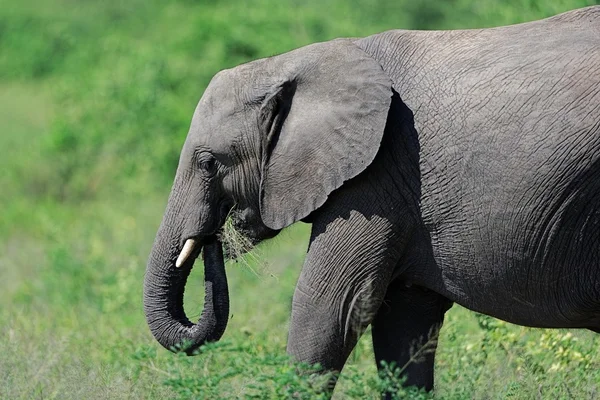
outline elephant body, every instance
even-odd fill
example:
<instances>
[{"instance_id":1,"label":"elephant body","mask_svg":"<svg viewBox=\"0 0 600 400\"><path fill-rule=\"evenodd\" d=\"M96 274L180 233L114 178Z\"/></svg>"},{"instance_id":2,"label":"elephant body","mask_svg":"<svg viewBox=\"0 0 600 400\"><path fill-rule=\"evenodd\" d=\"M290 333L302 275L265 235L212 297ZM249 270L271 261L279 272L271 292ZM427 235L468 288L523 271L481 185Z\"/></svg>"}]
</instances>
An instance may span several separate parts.
<instances>
[{"instance_id":1,"label":"elephant body","mask_svg":"<svg viewBox=\"0 0 600 400\"><path fill-rule=\"evenodd\" d=\"M229 214L235 226L255 243L271 237L290 224L301 220L312 224L310 244L293 299L287 352L300 361L321 364L325 369L340 371L363 330L371 323L376 360L406 364L414 348L438 333L445 313L453 303L518 324L540 327L588 328L600 332L600 7L587 7L544 20L500 28L458 31L391 31L359 39L342 39L312 45L217 73L198 104L182 153L171 196L148 263L144 291L144 306L150 328L161 344L168 348L187 340L189 353L208 340L218 340L225 328L228 313L227 290L218 231ZM184 315L182 305L185 279L204 245L207 299L199 324L193 324ZM406 382L430 389L433 385L433 352L427 352L423 362L406 365Z\"/></svg>"},{"instance_id":2,"label":"elephant body","mask_svg":"<svg viewBox=\"0 0 600 400\"><path fill-rule=\"evenodd\" d=\"M416 284L429 288L468 308L519 324L541 327L581 327L600 328L600 13L597 7L536 22L494 29L435 32L392 31L359 40L355 43L376 59L392 79L394 88L413 113L420 146L419 167L421 177L420 216L423 235L431 245L427 262L419 261L403 274Z\"/></svg>"}]
</instances>

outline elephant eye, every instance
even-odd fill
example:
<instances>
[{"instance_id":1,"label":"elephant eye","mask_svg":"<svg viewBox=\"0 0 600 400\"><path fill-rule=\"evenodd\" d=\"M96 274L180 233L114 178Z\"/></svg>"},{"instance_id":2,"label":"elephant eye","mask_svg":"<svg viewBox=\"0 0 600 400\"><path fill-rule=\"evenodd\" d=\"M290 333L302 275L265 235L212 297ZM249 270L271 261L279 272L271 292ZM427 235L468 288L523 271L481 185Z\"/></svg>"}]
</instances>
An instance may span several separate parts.
<instances>
[{"instance_id":1,"label":"elephant eye","mask_svg":"<svg viewBox=\"0 0 600 400\"><path fill-rule=\"evenodd\" d=\"M204 152L197 156L197 165L200 170L207 176L212 176L216 173L217 169L217 165L216 160L211 154Z\"/></svg>"}]
</instances>

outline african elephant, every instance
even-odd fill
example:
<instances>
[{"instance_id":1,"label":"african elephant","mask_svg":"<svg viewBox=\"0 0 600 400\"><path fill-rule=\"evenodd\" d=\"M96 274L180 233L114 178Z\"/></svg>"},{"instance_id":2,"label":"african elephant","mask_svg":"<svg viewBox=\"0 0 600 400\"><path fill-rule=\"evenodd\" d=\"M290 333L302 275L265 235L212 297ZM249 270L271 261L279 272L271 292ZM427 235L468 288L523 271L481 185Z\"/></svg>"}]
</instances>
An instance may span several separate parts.
<instances>
[{"instance_id":1,"label":"african elephant","mask_svg":"<svg viewBox=\"0 0 600 400\"><path fill-rule=\"evenodd\" d=\"M406 364L411 346L439 328L452 303L520 325L553 328L586 328L600 332L600 6L571 11L545 20L491 29L451 31L390 31L363 38L341 39L314 44L217 73L198 102L182 152L166 210L149 258L144 282L144 309L152 334L168 349L187 340L189 354L204 342L218 340L225 330L229 311L227 285L218 233L229 214L237 228L256 244L299 220L313 224L309 247L293 298L287 352L299 361L321 364L327 370L340 371L363 330L371 324L376 360ZM182 306L185 282L202 247L205 260L205 308L197 325L187 319ZM425 361L408 366L406 384L433 388L433 353Z\"/></svg>"}]
</instances>

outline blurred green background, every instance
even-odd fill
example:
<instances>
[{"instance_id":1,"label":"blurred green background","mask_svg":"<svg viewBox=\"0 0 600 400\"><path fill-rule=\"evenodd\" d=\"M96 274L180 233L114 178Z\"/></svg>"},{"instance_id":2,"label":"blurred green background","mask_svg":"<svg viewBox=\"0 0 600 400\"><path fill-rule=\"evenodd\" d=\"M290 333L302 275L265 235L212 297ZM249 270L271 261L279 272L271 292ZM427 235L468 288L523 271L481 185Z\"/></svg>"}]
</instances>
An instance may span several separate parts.
<instances>
[{"instance_id":1,"label":"blurred green background","mask_svg":"<svg viewBox=\"0 0 600 400\"><path fill-rule=\"evenodd\" d=\"M312 397L304 382L297 379L284 357L290 301L307 243L308 225L295 226L241 261L228 264L233 316L223 342L194 359L172 355L158 346L147 329L140 304L145 262L165 205L181 147L196 104L211 77L221 69L316 42L344 36L363 36L394 28L437 29L488 27L542 18L571 9L599 3L592 0L478 0L364 0L157 1L5 0L0 9L0 399L282 398L295 391L299 398ZM525 329L454 307L441 334L435 398L600 398L600 340L589 332ZM368 331L354 351L336 394L337 398L377 398L377 381ZM198 318L202 300L202 270L195 268L185 297L188 316Z\"/></svg>"}]
</instances>

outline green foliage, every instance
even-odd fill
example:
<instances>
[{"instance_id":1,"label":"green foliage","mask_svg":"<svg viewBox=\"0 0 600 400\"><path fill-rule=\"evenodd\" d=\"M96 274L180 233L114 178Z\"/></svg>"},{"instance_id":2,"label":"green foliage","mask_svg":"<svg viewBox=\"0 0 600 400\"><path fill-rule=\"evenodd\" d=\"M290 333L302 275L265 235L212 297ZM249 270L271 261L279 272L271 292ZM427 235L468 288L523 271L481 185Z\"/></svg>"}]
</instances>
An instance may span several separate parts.
<instances>
[{"instance_id":1,"label":"green foliage","mask_svg":"<svg viewBox=\"0 0 600 400\"><path fill-rule=\"evenodd\" d=\"M516 326L481 314L469 315L470 319L474 320L472 333L464 335L468 328L463 324L458 324L457 317L460 313L451 313L442 331L439 357L444 358L450 368L442 378L454 384L448 386L438 394L443 398L485 398L492 393L498 398L593 398L597 395L600 383L600 360L597 356L600 338L592 333L584 331L550 330L541 330ZM473 372L465 374L464 370Z\"/></svg>"},{"instance_id":2,"label":"green foliage","mask_svg":"<svg viewBox=\"0 0 600 400\"><path fill-rule=\"evenodd\" d=\"M179 362L167 365L166 370L160 370L155 366L158 360L155 350L142 346L135 351L133 358L137 361L138 371L149 370L162 374L162 384L172 389L176 398L183 399L233 398L254 399L327 399L326 387L338 378L331 373L321 374L319 365L310 365L294 363L279 350L264 344L268 342L267 337L261 335L260 339L248 337L239 341L223 340L203 346L198 351L203 360L200 366L197 359L189 358L183 353L179 353L175 356ZM384 364L379 374L367 374L351 366L344 371L343 379L339 386L343 398L374 398L383 392L389 392L393 398L430 399L433 395L414 388L402 388L405 378L401 376L401 369L393 365ZM213 370L215 363L219 365L218 371Z\"/></svg>"},{"instance_id":3,"label":"green foliage","mask_svg":"<svg viewBox=\"0 0 600 400\"><path fill-rule=\"evenodd\" d=\"M157 346L147 329L141 307L144 267L164 206L181 147L196 103L209 81L218 70L315 42L343 36L363 36L393 28L435 29L484 27L536 19L590 4L589 0L432 1L382 0L349 1L335 0L262 0L250 3L239 1L170 1L146 0L87 2L76 0L18 1L0 6L0 150L0 356L0 399L156 398L319 398L327 377L314 376L314 367L293 365L285 355L289 305L306 247L308 226L297 226L239 260L227 264L233 313L223 342L205 346L198 357L175 356ZM360 341L338 381L337 398L377 398L380 390L387 390L399 398L598 398L600 339L588 332L521 328L455 307L440 334L435 395L401 387L403 366L386 366L376 374L369 332ZM194 268L186 291L185 306L191 318L198 318L202 305L202 268ZM232 229L226 233L233 253L248 246ZM426 346L415 346L413 363Z\"/></svg>"}]
</instances>

